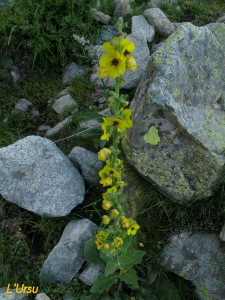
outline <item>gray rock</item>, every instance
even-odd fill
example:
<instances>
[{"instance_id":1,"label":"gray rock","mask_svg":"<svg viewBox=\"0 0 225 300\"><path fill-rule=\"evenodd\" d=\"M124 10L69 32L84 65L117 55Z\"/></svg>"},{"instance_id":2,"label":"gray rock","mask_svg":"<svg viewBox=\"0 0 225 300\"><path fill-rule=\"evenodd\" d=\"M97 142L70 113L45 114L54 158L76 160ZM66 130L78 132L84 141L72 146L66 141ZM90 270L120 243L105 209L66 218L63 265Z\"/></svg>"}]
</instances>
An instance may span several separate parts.
<instances>
[{"instance_id":1,"label":"gray rock","mask_svg":"<svg viewBox=\"0 0 225 300\"><path fill-rule=\"evenodd\" d=\"M224 279L225 269L224 265L225 257L224 251L220 244L216 234L200 233L192 234L189 232L183 232L178 235L173 235L169 238L169 242L165 247L162 254L163 266L168 270L190 281L195 285L197 294L203 299L224 300L225 290Z\"/></svg>"},{"instance_id":2,"label":"gray rock","mask_svg":"<svg viewBox=\"0 0 225 300\"><path fill-rule=\"evenodd\" d=\"M10 5L15 1L13 0L0 0L0 9Z\"/></svg>"},{"instance_id":3,"label":"gray rock","mask_svg":"<svg viewBox=\"0 0 225 300\"><path fill-rule=\"evenodd\" d=\"M10 72L14 83L15 81L15 83L21 80L21 75L18 67L13 65L13 66L10 67ZM1 5L0 7L1 9Z\"/></svg>"},{"instance_id":4,"label":"gray rock","mask_svg":"<svg viewBox=\"0 0 225 300\"><path fill-rule=\"evenodd\" d=\"M128 35L128 39L133 42L135 43L135 50L132 54L135 58L137 62L138 66L136 70L134 71L127 70L123 75L124 79L124 84L120 86L125 89L130 89L138 86L143 76L145 70L150 60L150 55L148 45L145 36L141 33L143 32L139 32L139 34L132 34ZM97 73L96 73L92 75L91 80L92 81L96 80L96 84L100 86L104 85L103 84L101 80L99 78ZM105 83L107 87L113 88L115 85L115 79L109 78L109 81L108 79L104 80ZM101 54L100 51L98 52L99 58L106 53L105 52L102 48Z\"/></svg>"},{"instance_id":5,"label":"gray rock","mask_svg":"<svg viewBox=\"0 0 225 300\"><path fill-rule=\"evenodd\" d=\"M94 40L94 44L97 45L101 45L105 42L109 41L114 37L118 35L118 31L114 26L110 25L105 25L101 27L100 31L96 33Z\"/></svg>"},{"instance_id":6,"label":"gray rock","mask_svg":"<svg viewBox=\"0 0 225 300\"><path fill-rule=\"evenodd\" d=\"M52 137L59 133L62 128L66 125L72 122L72 116L68 116L68 117L64 119L64 120L60 122L52 128L50 128L50 129L46 131L45 136L45 137L50 138L48 137Z\"/></svg>"},{"instance_id":7,"label":"gray rock","mask_svg":"<svg viewBox=\"0 0 225 300\"><path fill-rule=\"evenodd\" d=\"M80 172L85 181L90 185L92 184L96 184L99 182L100 178L98 172L102 169L104 164L103 162L98 160L98 156L97 154L85 149L85 148L80 147L76 146L78 147L74 147L68 156L69 158Z\"/></svg>"},{"instance_id":8,"label":"gray rock","mask_svg":"<svg viewBox=\"0 0 225 300\"><path fill-rule=\"evenodd\" d=\"M38 293L35 298L34 300L51 300L51 298L50 298L44 293Z\"/></svg>"},{"instance_id":9,"label":"gray rock","mask_svg":"<svg viewBox=\"0 0 225 300\"><path fill-rule=\"evenodd\" d=\"M94 120L90 120L82 122L79 124L81 128L85 128L90 129L98 127L101 127L101 123L96 119L92 119ZM103 116L107 117L111 116L111 112L109 108L107 108L97 113Z\"/></svg>"},{"instance_id":10,"label":"gray rock","mask_svg":"<svg viewBox=\"0 0 225 300\"><path fill-rule=\"evenodd\" d=\"M40 131L47 131L51 129L51 126L47 125L40 125L37 130Z\"/></svg>"},{"instance_id":11,"label":"gray rock","mask_svg":"<svg viewBox=\"0 0 225 300\"><path fill-rule=\"evenodd\" d=\"M161 42L157 44L153 44L152 48L151 49L152 54L153 53L162 46L163 46L164 42Z\"/></svg>"},{"instance_id":12,"label":"gray rock","mask_svg":"<svg viewBox=\"0 0 225 300\"><path fill-rule=\"evenodd\" d=\"M78 105L74 99L70 94L66 94L55 100L54 105L53 103L52 107L58 114L62 114L69 108L73 108L77 109L78 107Z\"/></svg>"},{"instance_id":13,"label":"gray rock","mask_svg":"<svg viewBox=\"0 0 225 300\"><path fill-rule=\"evenodd\" d=\"M42 281L47 282L54 284L61 283L67 283L72 280L81 267L85 260L84 255L84 246L87 240L94 236L96 232L97 226L86 218L81 220L73 220L69 222L64 230L59 242L54 248L46 259L42 268L39 276Z\"/></svg>"},{"instance_id":14,"label":"gray rock","mask_svg":"<svg viewBox=\"0 0 225 300\"><path fill-rule=\"evenodd\" d=\"M144 11L143 15L145 16L147 20L155 29L161 36L166 37L173 33L174 29L174 27L173 25L162 11L158 8L151 8L153 9L148 9Z\"/></svg>"},{"instance_id":15,"label":"gray rock","mask_svg":"<svg viewBox=\"0 0 225 300\"><path fill-rule=\"evenodd\" d=\"M8 287L4 287L0 288L0 300L28 300L28 295L25 293L18 294L16 293L16 289L9 288L9 292L12 292L12 294L6 294L7 288ZM19 292L21 289L21 284L19 287Z\"/></svg>"},{"instance_id":16,"label":"gray rock","mask_svg":"<svg viewBox=\"0 0 225 300\"><path fill-rule=\"evenodd\" d=\"M48 139L36 136L29 136L7 147L0 148L0 193L6 200L16 204L23 208L42 216L56 217L69 215L70 211L83 201L85 189L83 179L71 161L57 148L55 144Z\"/></svg>"},{"instance_id":17,"label":"gray rock","mask_svg":"<svg viewBox=\"0 0 225 300\"><path fill-rule=\"evenodd\" d=\"M24 98L22 99L20 99L15 105L15 111L26 111L33 115L35 117L39 117L40 113L39 112L33 105L31 102Z\"/></svg>"},{"instance_id":18,"label":"gray rock","mask_svg":"<svg viewBox=\"0 0 225 300\"><path fill-rule=\"evenodd\" d=\"M94 17L97 21L102 23L104 24L108 24L110 22L111 18L110 16L105 14L98 10L94 8L92 8L91 11L92 12Z\"/></svg>"},{"instance_id":19,"label":"gray rock","mask_svg":"<svg viewBox=\"0 0 225 300\"><path fill-rule=\"evenodd\" d=\"M93 285L98 276L104 272L104 267L99 265L93 264L95 263L91 263L86 265L82 273L80 274L79 279L82 282L87 285Z\"/></svg>"},{"instance_id":20,"label":"gray rock","mask_svg":"<svg viewBox=\"0 0 225 300\"><path fill-rule=\"evenodd\" d=\"M221 17L219 17L216 21L216 22L221 23L225 23L225 15Z\"/></svg>"},{"instance_id":21,"label":"gray rock","mask_svg":"<svg viewBox=\"0 0 225 300\"><path fill-rule=\"evenodd\" d=\"M129 0L117 0L116 2L116 6L113 17L114 19L118 19L119 17L123 17L127 14L132 12L132 10L129 3Z\"/></svg>"},{"instance_id":22,"label":"gray rock","mask_svg":"<svg viewBox=\"0 0 225 300\"><path fill-rule=\"evenodd\" d=\"M170 5L177 4L178 1L176 0L150 0L147 5L148 7L153 8L159 8L163 5L165 4Z\"/></svg>"},{"instance_id":23,"label":"gray rock","mask_svg":"<svg viewBox=\"0 0 225 300\"><path fill-rule=\"evenodd\" d=\"M70 63L69 63L65 66L65 70L62 76L62 84L65 84L69 82L74 79L82 77L87 73L86 68L80 66L73 62Z\"/></svg>"},{"instance_id":24,"label":"gray rock","mask_svg":"<svg viewBox=\"0 0 225 300\"><path fill-rule=\"evenodd\" d=\"M130 107L133 112L133 127L129 129L123 142L123 147L128 160L141 175L156 186L159 191L169 198L179 202L187 202L197 198L199 199L211 195L212 187L219 179L225 162L224 152L225 148L225 113L220 106L220 99L224 99L225 89L225 81L223 80L225 72L225 59L224 55L225 49L225 24L217 24L218 28L216 37L207 27L196 27L190 24L180 26L151 57L151 61L139 86ZM154 146L150 144L147 135L153 125L159 130L160 142ZM220 109L215 108L214 104L219 104Z\"/></svg>"},{"instance_id":25,"label":"gray rock","mask_svg":"<svg viewBox=\"0 0 225 300\"><path fill-rule=\"evenodd\" d=\"M224 224L221 231L220 230L219 236L222 241L225 241L225 224Z\"/></svg>"},{"instance_id":26,"label":"gray rock","mask_svg":"<svg viewBox=\"0 0 225 300\"><path fill-rule=\"evenodd\" d=\"M140 15L138 16L133 16L132 19L132 33L137 34L137 35L141 32L146 38L148 42L152 42L154 40L155 34L155 30L147 21L144 16Z\"/></svg>"}]
</instances>

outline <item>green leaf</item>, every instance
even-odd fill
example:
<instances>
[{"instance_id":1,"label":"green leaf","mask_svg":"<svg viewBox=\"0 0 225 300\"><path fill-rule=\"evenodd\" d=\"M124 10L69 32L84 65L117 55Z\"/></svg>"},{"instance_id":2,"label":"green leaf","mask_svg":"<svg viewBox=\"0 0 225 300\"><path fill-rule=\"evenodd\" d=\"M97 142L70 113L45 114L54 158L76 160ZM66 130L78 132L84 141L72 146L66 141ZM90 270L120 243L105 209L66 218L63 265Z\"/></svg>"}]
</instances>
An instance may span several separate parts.
<instances>
[{"instance_id":1,"label":"green leaf","mask_svg":"<svg viewBox=\"0 0 225 300\"><path fill-rule=\"evenodd\" d=\"M106 277L104 274L100 274L97 279L94 283L90 290L93 293L99 293L106 289L107 290L109 290L112 285L117 282L118 278L118 274L113 273L115 274L110 274L110 275Z\"/></svg>"},{"instance_id":2,"label":"green leaf","mask_svg":"<svg viewBox=\"0 0 225 300\"><path fill-rule=\"evenodd\" d=\"M13 62L13 60L9 58L7 58L3 60L0 62L0 67L7 68L11 66L12 66Z\"/></svg>"},{"instance_id":3,"label":"green leaf","mask_svg":"<svg viewBox=\"0 0 225 300\"><path fill-rule=\"evenodd\" d=\"M161 276L151 285L155 287L155 293L159 300L180 300L181 298L181 296L178 289L167 276Z\"/></svg>"},{"instance_id":4,"label":"green leaf","mask_svg":"<svg viewBox=\"0 0 225 300\"><path fill-rule=\"evenodd\" d=\"M138 282L138 278L136 274L136 271L133 269L129 269L127 273L123 274L121 274L119 275L120 279L124 281L126 284L130 284L137 288L139 287Z\"/></svg>"},{"instance_id":5,"label":"green leaf","mask_svg":"<svg viewBox=\"0 0 225 300\"><path fill-rule=\"evenodd\" d=\"M124 255L122 255L118 261L121 265L123 269L131 269L133 266L134 265L141 263L142 259L146 252L139 250L138 250L133 253L129 252L128 252Z\"/></svg>"},{"instance_id":6,"label":"green leaf","mask_svg":"<svg viewBox=\"0 0 225 300\"><path fill-rule=\"evenodd\" d=\"M86 113L80 114L80 116L83 120L84 121L94 120L98 120L99 123L102 123L103 121L103 115L97 113L90 112Z\"/></svg>"},{"instance_id":7,"label":"green leaf","mask_svg":"<svg viewBox=\"0 0 225 300\"><path fill-rule=\"evenodd\" d=\"M99 142L100 148L104 148L105 145L107 140L100 140Z\"/></svg>"},{"instance_id":8,"label":"green leaf","mask_svg":"<svg viewBox=\"0 0 225 300\"><path fill-rule=\"evenodd\" d=\"M147 276L147 280L149 284L152 284L156 279L158 275L158 273L159 272L155 271L152 270Z\"/></svg>"},{"instance_id":9,"label":"green leaf","mask_svg":"<svg viewBox=\"0 0 225 300\"><path fill-rule=\"evenodd\" d=\"M85 243L84 252L84 254L85 258L88 263L94 263L99 265L103 265L106 263L100 258L99 253L99 252L96 247L95 241L95 237L94 237L90 239Z\"/></svg>"},{"instance_id":10,"label":"green leaf","mask_svg":"<svg viewBox=\"0 0 225 300\"><path fill-rule=\"evenodd\" d=\"M145 139L146 143L152 144L150 145L157 145L159 143L160 139L158 135L158 130L153 126L152 126L149 131L144 137L144 141Z\"/></svg>"},{"instance_id":11,"label":"green leaf","mask_svg":"<svg viewBox=\"0 0 225 300\"><path fill-rule=\"evenodd\" d=\"M107 275L112 274L120 267L118 267L118 263L112 260L111 260L107 262L106 265L105 272L105 276L109 276Z\"/></svg>"},{"instance_id":12,"label":"green leaf","mask_svg":"<svg viewBox=\"0 0 225 300\"><path fill-rule=\"evenodd\" d=\"M132 253L128 252L124 255L123 254L118 258L118 262L122 268L122 269L126 269L129 268L128 265L131 265L131 268L133 264L131 263L136 260L134 259L136 258Z\"/></svg>"}]
</instances>

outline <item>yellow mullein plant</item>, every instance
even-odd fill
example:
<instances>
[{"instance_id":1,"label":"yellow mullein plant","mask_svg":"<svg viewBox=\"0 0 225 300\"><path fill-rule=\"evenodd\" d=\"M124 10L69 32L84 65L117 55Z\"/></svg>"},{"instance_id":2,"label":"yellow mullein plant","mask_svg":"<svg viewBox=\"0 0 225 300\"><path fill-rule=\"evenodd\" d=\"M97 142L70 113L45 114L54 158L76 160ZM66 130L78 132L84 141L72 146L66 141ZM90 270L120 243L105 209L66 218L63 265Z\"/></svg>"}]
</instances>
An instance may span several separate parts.
<instances>
[{"instance_id":1,"label":"yellow mullein plant","mask_svg":"<svg viewBox=\"0 0 225 300\"><path fill-rule=\"evenodd\" d=\"M123 32L123 21L120 17L116 25L120 34L109 42L104 43L102 47L107 52L99 60L98 74L101 79L108 77L115 79L115 91L110 91L109 106L112 112L112 116L103 118L102 128L103 132L100 140L112 141L111 147L101 149L98 154L98 159L105 162L105 165L99 173L100 177L100 183L107 189L103 194L102 208L106 211L102 217L102 225L98 228L98 232L95 237L87 242L85 246L85 256L87 261L106 266L104 274L99 275L90 291L100 295L104 294L105 290L110 291L111 286L117 284L117 288L116 295L123 295L122 298L131 299L124 296L123 287L122 283L138 288L138 278L133 266L141 262L145 252L134 248L133 238L140 228L136 221L131 218L127 218L123 207L119 200L125 184L122 178L123 168L123 161L118 158L120 152L118 148L119 142L123 138L125 130L132 127L131 110L125 107L129 104L124 95L120 95L120 87L123 82L122 76L126 70L133 71L137 68L137 63L132 53L135 49L135 44L129 40ZM95 299L104 299L100 297Z\"/></svg>"}]
</instances>

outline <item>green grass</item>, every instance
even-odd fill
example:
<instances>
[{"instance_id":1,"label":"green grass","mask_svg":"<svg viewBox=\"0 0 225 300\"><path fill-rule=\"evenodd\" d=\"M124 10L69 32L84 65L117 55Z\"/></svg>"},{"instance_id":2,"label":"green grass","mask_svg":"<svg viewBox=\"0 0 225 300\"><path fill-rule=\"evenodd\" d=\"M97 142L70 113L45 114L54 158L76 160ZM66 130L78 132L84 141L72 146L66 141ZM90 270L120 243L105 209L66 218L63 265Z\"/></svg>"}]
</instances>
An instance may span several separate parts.
<instances>
[{"instance_id":1,"label":"green grass","mask_svg":"<svg viewBox=\"0 0 225 300\"><path fill-rule=\"evenodd\" d=\"M101 27L92 18L89 12L93 2L89 0L72 0L45 1L15 0L16 5L0 11L1 22L0 61L8 56L15 60L20 52L27 52L30 78L16 84L0 78L0 133L0 147L6 146L27 135L36 134L39 125L46 124L53 126L73 112L69 110L62 116L57 115L47 103L68 85L61 86L60 80L64 65L68 62L73 61L90 66L90 59L84 49L71 38L73 33L79 34L92 41L94 34ZM44 218L24 210L0 197L0 204L6 208L6 215L0 218L0 288L17 282L39 287L39 291L46 292L51 299L60 300L66 292L72 294L75 299L79 299L81 295L88 294L89 287L80 283L77 276L68 284L60 284L56 286L52 286L39 281L39 271L49 253L58 242L63 231L68 222L73 219L88 218L97 224L100 223L102 212L101 202L103 189L97 185L86 189L85 201L71 212L68 217L58 218ZM194 232L201 231L218 233L225 220L225 178L215 187L213 195L206 199L185 205L180 205L167 199L141 177L126 163L127 175L139 188L136 211L137 219L143 231L137 236L136 247L140 241L144 244L144 250L148 252L138 270L140 276L147 274L150 270L157 271L158 279L167 280L175 285L181 295L180 300L194 300L198 299L190 282L165 271L158 265L158 258L171 233L178 233L184 229ZM79 125L82 113L99 111L99 107L90 102L90 96L94 91L94 87L90 82L90 71L86 77L71 82L71 94L79 105L79 112L73 116L73 121L52 139L67 156L74 146L81 146L93 151L97 151L96 140L98 133L94 134L90 131L81 136ZM225 4L223 0L207 1L179 0L182 11L177 11L174 6L163 6L162 8L171 21L191 21L196 25L202 25L213 21L225 12ZM26 112L12 113L15 104L22 98L27 98L40 111L40 118L35 118ZM132 16L140 14L147 8L145 0L138 0L131 4L133 12L124 17L128 24L127 33L130 33ZM115 6L112 0L101 0L101 11L112 15ZM130 100L134 96L135 89L129 91ZM77 134L69 139L65 138ZM11 228L8 224L15 224ZM8 122L3 122L6 117ZM160 287L154 287L156 291Z\"/></svg>"}]
</instances>

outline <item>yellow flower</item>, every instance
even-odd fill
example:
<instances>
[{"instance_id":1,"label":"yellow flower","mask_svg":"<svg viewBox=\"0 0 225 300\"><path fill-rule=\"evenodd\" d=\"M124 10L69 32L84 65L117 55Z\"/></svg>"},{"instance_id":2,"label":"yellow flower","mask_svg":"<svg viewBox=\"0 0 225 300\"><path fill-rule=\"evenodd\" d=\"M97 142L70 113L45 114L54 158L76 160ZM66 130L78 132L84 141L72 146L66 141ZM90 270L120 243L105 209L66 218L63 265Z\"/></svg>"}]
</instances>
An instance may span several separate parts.
<instances>
[{"instance_id":1,"label":"yellow flower","mask_svg":"<svg viewBox=\"0 0 225 300\"><path fill-rule=\"evenodd\" d=\"M119 178L121 177L121 172L116 170L110 166L112 165L108 163L107 164L103 169L99 171L99 175L101 179L100 182L103 186L107 186L112 184L112 177Z\"/></svg>"},{"instance_id":2,"label":"yellow flower","mask_svg":"<svg viewBox=\"0 0 225 300\"><path fill-rule=\"evenodd\" d=\"M104 199L102 205L103 209L108 210L112 207L112 202L105 200Z\"/></svg>"},{"instance_id":3,"label":"yellow flower","mask_svg":"<svg viewBox=\"0 0 225 300\"><path fill-rule=\"evenodd\" d=\"M114 244L118 247L123 244L123 242L122 238L118 237L114 238Z\"/></svg>"},{"instance_id":4,"label":"yellow flower","mask_svg":"<svg viewBox=\"0 0 225 300\"><path fill-rule=\"evenodd\" d=\"M113 217L117 217L119 215L119 211L115 209L114 208L111 212L111 214Z\"/></svg>"},{"instance_id":5,"label":"yellow flower","mask_svg":"<svg viewBox=\"0 0 225 300\"><path fill-rule=\"evenodd\" d=\"M115 45L113 45L118 43L118 37L114 37L110 42L105 42L102 46L103 49L107 52L112 50L116 50L115 47Z\"/></svg>"},{"instance_id":6,"label":"yellow flower","mask_svg":"<svg viewBox=\"0 0 225 300\"><path fill-rule=\"evenodd\" d=\"M104 161L107 159L108 153L109 155L112 151L111 150L107 148L105 148L101 149L98 153L98 160Z\"/></svg>"},{"instance_id":7,"label":"yellow flower","mask_svg":"<svg viewBox=\"0 0 225 300\"><path fill-rule=\"evenodd\" d=\"M105 133L101 136L101 140L107 140L108 141L111 135L111 131L109 130L107 129L109 129L106 123L104 121L102 124L102 128L104 132ZM104 117L103 119L105 119Z\"/></svg>"},{"instance_id":8,"label":"yellow flower","mask_svg":"<svg viewBox=\"0 0 225 300\"><path fill-rule=\"evenodd\" d=\"M137 66L137 64L135 58L132 56L128 56L126 59L126 67L127 69L132 71L135 70L136 70Z\"/></svg>"},{"instance_id":9,"label":"yellow flower","mask_svg":"<svg viewBox=\"0 0 225 300\"><path fill-rule=\"evenodd\" d=\"M102 220L103 224L108 225L109 224L111 219L110 219L108 215L103 215Z\"/></svg>"},{"instance_id":10,"label":"yellow flower","mask_svg":"<svg viewBox=\"0 0 225 300\"><path fill-rule=\"evenodd\" d=\"M103 118L104 122L102 124L102 128L104 131L104 137L105 137L105 134L110 132L108 129L108 127L115 126L117 127L123 132L128 128L132 126L133 125L129 126L128 123L127 124L126 120L112 117L107 117L109 118ZM101 139L103 139L103 137L102 135ZM111 137L111 132L110 134ZM107 138L104 138L105 139Z\"/></svg>"},{"instance_id":11,"label":"yellow flower","mask_svg":"<svg viewBox=\"0 0 225 300\"><path fill-rule=\"evenodd\" d=\"M111 250L111 254L112 253L118 250L118 246L116 246Z\"/></svg>"},{"instance_id":12,"label":"yellow flower","mask_svg":"<svg viewBox=\"0 0 225 300\"><path fill-rule=\"evenodd\" d=\"M100 58L99 62L100 66L99 68L100 68L104 67L107 71L108 72L108 76L112 78L115 78L119 76L125 72L126 63L125 62L125 57L124 57L118 52L114 50L110 50L104 55ZM98 70L98 74L99 72L101 76L101 70L100 73L98 68ZM104 75L106 73L105 71Z\"/></svg>"},{"instance_id":13,"label":"yellow flower","mask_svg":"<svg viewBox=\"0 0 225 300\"><path fill-rule=\"evenodd\" d=\"M132 42L127 38L123 40L122 40L121 44L122 52L125 57L129 56L131 52L133 52L135 49L135 44Z\"/></svg>"},{"instance_id":14,"label":"yellow flower","mask_svg":"<svg viewBox=\"0 0 225 300\"><path fill-rule=\"evenodd\" d=\"M104 249L108 250L110 248L109 244L104 244Z\"/></svg>"},{"instance_id":15,"label":"yellow flower","mask_svg":"<svg viewBox=\"0 0 225 300\"><path fill-rule=\"evenodd\" d=\"M125 274L129 271L125 269L123 270L122 271L121 269L120 274Z\"/></svg>"},{"instance_id":16,"label":"yellow flower","mask_svg":"<svg viewBox=\"0 0 225 300\"><path fill-rule=\"evenodd\" d=\"M106 67L104 67L100 66L97 71L99 76L101 79L104 78L108 77L109 75L109 73Z\"/></svg>"},{"instance_id":17,"label":"yellow flower","mask_svg":"<svg viewBox=\"0 0 225 300\"><path fill-rule=\"evenodd\" d=\"M96 233L96 238L95 243L98 250L100 250L103 246L104 248L104 242L107 238L109 234L103 231L100 231L97 235Z\"/></svg>"},{"instance_id":18,"label":"yellow flower","mask_svg":"<svg viewBox=\"0 0 225 300\"><path fill-rule=\"evenodd\" d=\"M123 112L122 116L124 121L127 123L127 128L128 128L132 127L133 123L130 119L130 118L132 111L129 109L125 109Z\"/></svg>"},{"instance_id":19,"label":"yellow flower","mask_svg":"<svg viewBox=\"0 0 225 300\"><path fill-rule=\"evenodd\" d=\"M136 223L132 225L127 231L128 235L131 235L129 234L134 235L138 232L136 231L141 227Z\"/></svg>"},{"instance_id":20,"label":"yellow flower","mask_svg":"<svg viewBox=\"0 0 225 300\"><path fill-rule=\"evenodd\" d=\"M122 227L127 228L129 228L131 224L132 219L130 217L129 219L123 216L121 218Z\"/></svg>"}]
</instances>

